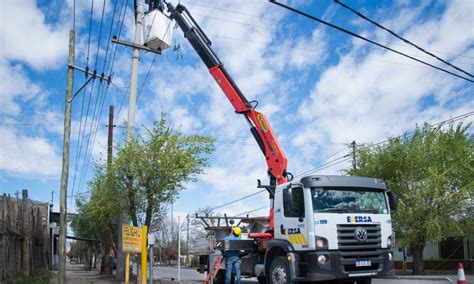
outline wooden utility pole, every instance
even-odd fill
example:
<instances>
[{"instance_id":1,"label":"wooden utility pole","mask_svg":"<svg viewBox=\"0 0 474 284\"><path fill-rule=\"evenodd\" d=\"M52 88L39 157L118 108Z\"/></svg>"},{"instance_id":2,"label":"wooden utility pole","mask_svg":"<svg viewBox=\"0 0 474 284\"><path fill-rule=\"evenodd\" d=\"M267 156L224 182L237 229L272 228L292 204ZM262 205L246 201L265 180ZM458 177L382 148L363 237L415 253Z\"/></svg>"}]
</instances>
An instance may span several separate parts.
<instances>
[{"instance_id":1,"label":"wooden utility pole","mask_svg":"<svg viewBox=\"0 0 474 284\"><path fill-rule=\"evenodd\" d=\"M107 161L108 171L109 169L112 161L113 141L113 137L114 117L114 107L115 106L111 105L109 107L109 115L108 134L108 146L107 157Z\"/></svg>"},{"instance_id":2,"label":"wooden utility pole","mask_svg":"<svg viewBox=\"0 0 474 284\"><path fill-rule=\"evenodd\" d=\"M75 35L75 31L71 29L69 39L69 52L67 76L65 107L64 129L63 148L62 174L61 178L60 201L60 226L59 249L59 275L58 280L59 284L65 284L66 262L66 248L67 226L67 190L69 166L70 143L71 123L71 112L72 98L74 74L74 70L72 66L74 66Z\"/></svg>"}]
</instances>

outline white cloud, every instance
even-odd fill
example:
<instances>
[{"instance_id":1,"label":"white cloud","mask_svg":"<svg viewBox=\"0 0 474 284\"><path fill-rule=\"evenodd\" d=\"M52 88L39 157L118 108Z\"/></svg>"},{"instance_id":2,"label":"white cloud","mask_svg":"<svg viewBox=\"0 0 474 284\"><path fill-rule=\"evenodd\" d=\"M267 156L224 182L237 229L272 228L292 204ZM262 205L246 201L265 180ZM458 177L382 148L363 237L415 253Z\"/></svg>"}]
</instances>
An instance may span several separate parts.
<instances>
[{"instance_id":1,"label":"white cloud","mask_svg":"<svg viewBox=\"0 0 474 284\"><path fill-rule=\"evenodd\" d=\"M0 170L16 175L23 175L23 178L27 178L28 176L39 175L46 177L60 176L61 170L61 158L56 147L50 144L48 140L42 137L37 137L20 134L10 128L2 127L1 126L0 131L2 134L2 144L10 144L0 147Z\"/></svg>"},{"instance_id":2,"label":"white cloud","mask_svg":"<svg viewBox=\"0 0 474 284\"><path fill-rule=\"evenodd\" d=\"M0 76L2 79L2 84L0 84L0 94L1 104L0 113L17 114L21 111L20 104L32 101L40 101L44 99L46 93L38 84L33 83L20 65L11 65L5 61L0 59Z\"/></svg>"},{"instance_id":3,"label":"white cloud","mask_svg":"<svg viewBox=\"0 0 474 284\"><path fill-rule=\"evenodd\" d=\"M397 135L414 128L415 123L436 122L474 107L473 101L465 101L464 97L472 92L472 87L461 80L429 68L421 67L412 67L413 63L394 54L375 49L364 55L359 45L348 54L342 56L338 64L325 70L311 92L310 101L300 104L299 110L303 117L304 125L297 136L297 140L307 140L337 142L355 140L359 142L376 142L391 136ZM415 39L429 50L442 50L462 54L469 48L474 39L474 33L457 33L453 30L472 30L472 16L473 6L464 1L449 2L446 12L438 19L430 19L417 25L407 25L408 29L403 31L404 36ZM403 21L405 14L401 13L398 17L391 20L395 22ZM391 64L383 62L398 62L401 64ZM426 99L434 100L427 105ZM316 128L319 131L309 131Z\"/></svg>"},{"instance_id":4,"label":"white cloud","mask_svg":"<svg viewBox=\"0 0 474 284\"><path fill-rule=\"evenodd\" d=\"M38 8L34 0L20 1L7 0L1 2L0 7L1 14L0 27L0 48L2 51L0 56L4 59L13 60L17 60L26 63L39 70L51 69L58 66L62 59L66 56L68 48L68 28L64 25L54 25L47 23L44 15Z\"/></svg>"}]
</instances>

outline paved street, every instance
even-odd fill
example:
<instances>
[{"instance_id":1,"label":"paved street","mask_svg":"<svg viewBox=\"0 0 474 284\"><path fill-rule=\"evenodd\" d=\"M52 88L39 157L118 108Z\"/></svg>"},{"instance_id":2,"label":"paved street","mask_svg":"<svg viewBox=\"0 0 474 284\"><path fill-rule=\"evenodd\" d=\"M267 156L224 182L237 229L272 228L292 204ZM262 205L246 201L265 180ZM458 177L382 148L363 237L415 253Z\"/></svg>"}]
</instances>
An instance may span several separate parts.
<instances>
[{"instance_id":1,"label":"paved street","mask_svg":"<svg viewBox=\"0 0 474 284\"><path fill-rule=\"evenodd\" d=\"M404 276L398 276L387 278L382 278L374 279L372 283L377 284L443 284L456 283L456 275L426 276L416 276L406 275ZM96 284L107 283L114 283L114 277L101 275L96 271L84 271L82 265L68 265L66 274L67 278L67 283L92 283ZM176 283L178 278L178 271L177 267L161 267L155 266L153 271L154 283L169 284ZM195 269L183 268L181 270L181 283L203 283L205 275L198 273ZM242 284L254 284L258 283L256 278L246 278L241 281ZM466 275L468 283L474 283L474 275ZM57 273L53 273L52 283L57 283Z\"/></svg>"},{"instance_id":2,"label":"paved street","mask_svg":"<svg viewBox=\"0 0 474 284\"><path fill-rule=\"evenodd\" d=\"M389 278L383 278L375 279L371 282L374 284L399 284L403 283L412 284L433 284L456 283L456 275L430 276L411 276L397 276ZM167 283L177 281L178 273L177 267L154 267L154 279L159 279ZM194 269L186 269L181 269L181 282L194 283L203 281L205 276L199 273ZM258 283L255 277L248 279L243 279L240 283ZM474 283L474 275L467 275L468 283Z\"/></svg>"}]
</instances>

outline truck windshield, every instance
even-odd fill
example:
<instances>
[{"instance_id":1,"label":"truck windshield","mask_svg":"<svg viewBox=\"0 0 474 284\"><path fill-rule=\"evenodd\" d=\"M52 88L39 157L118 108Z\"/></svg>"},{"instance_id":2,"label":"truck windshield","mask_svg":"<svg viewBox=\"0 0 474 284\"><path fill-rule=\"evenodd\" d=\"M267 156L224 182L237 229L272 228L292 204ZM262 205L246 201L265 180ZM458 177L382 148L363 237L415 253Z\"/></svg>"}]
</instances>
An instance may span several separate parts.
<instances>
[{"instance_id":1,"label":"truck windshield","mask_svg":"<svg viewBox=\"0 0 474 284\"><path fill-rule=\"evenodd\" d=\"M311 188L311 192L313 201L313 211L316 213L324 212L339 213L360 213L383 214L388 214L388 211L384 192L370 189L360 188Z\"/></svg>"}]
</instances>

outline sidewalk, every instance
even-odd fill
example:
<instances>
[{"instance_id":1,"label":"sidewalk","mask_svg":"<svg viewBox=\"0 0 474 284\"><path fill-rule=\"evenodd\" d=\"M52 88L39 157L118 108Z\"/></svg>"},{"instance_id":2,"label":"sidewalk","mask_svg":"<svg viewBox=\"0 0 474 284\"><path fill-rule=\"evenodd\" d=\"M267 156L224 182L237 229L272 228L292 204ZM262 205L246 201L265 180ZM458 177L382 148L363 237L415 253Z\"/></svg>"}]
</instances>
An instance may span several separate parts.
<instances>
[{"instance_id":1,"label":"sidewalk","mask_svg":"<svg viewBox=\"0 0 474 284\"><path fill-rule=\"evenodd\" d=\"M115 278L111 275L101 275L99 271L94 270L90 271L84 269L82 265L74 265L68 264L66 272L66 283L82 284L82 283L86 284L93 283L97 284L108 283L115 283ZM51 283L54 284L58 283L58 271L52 271L52 276Z\"/></svg>"}]
</instances>

